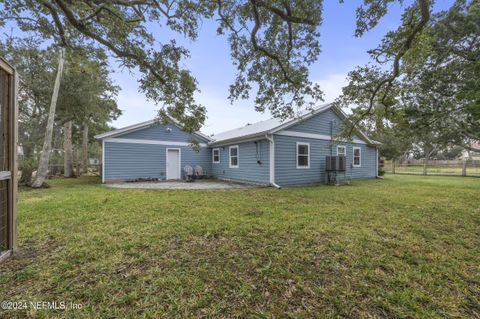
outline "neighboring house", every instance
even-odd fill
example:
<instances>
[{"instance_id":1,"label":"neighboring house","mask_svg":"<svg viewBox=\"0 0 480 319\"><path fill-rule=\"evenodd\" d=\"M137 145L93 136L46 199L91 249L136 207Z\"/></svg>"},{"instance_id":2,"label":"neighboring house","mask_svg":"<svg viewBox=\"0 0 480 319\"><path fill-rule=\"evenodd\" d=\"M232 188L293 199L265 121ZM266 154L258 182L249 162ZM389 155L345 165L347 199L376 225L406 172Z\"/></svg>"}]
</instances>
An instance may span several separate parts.
<instances>
[{"instance_id":1,"label":"neighboring house","mask_svg":"<svg viewBox=\"0 0 480 319\"><path fill-rule=\"evenodd\" d=\"M464 149L461 156L461 159L466 160L480 161L480 152L477 152ZM472 142L470 146L475 149L480 149L480 142Z\"/></svg>"},{"instance_id":2,"label":"neighboring house","mask_svg":"<svg viewBox=\"0 0 480 319\"><path fill-rule=\"evenodd\" d=\"M90 158L88 159L89 165L98 165L100 164L100 160L96 158Z\"/></svg>"},{"instance_id":3,"label":"neighboring house","mask_svg":"<svg viewBox=\"0 0 480 319\"><path fill-rule=\"evenodd\" d=\"M325 182L325 159L327 155L345 155L347 162L346 176L352 179L373 178L377 176L378 154L375 142L358 130L351 141L332 144L332 138L341 128L345 114L340 110L328 104L300 117L282 122L276 118L256 123L209 137L199 132L191 135L182 131L177 124L164 125L151 121L116 130L95 136L103 141L103 163L102 182L144 178L177 179L183 178L183 167L188 164L192 166L199 165L203 167L207 175L220 179L240 181L267 185L282 186L311 184ZM200 148L196 152L191 145L192 140L198 141Z\"/></svg>"}]
</instances>

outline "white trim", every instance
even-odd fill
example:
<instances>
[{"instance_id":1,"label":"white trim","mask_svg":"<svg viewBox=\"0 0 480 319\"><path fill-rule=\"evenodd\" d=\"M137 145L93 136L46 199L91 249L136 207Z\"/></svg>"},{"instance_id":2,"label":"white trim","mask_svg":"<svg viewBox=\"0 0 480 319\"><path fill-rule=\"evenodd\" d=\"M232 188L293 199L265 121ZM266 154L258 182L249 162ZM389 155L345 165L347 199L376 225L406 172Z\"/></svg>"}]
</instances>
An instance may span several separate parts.
<instances>
[{"instance_id":1,"label":"white trim","mask_svg":"<svg viewBox=\"0 0 480 319\"><path fill-rule=\"evenodd\" d=\"M295 137L309 138L313 139L326 140L331 141L332 139L332 135L328 135L309 133L295 131L283 130L275 133L275 134L279 135ZM354 139L353 138L352 143L361 144L367 144L366 142L358 139Z\"/></svg>"},{"instance_id":2,"label":"white trim","mask_svg":"<svg viewBox=\"0 0 480 319\"><path fill-rule=\"evenodd\" d=\"M276 135L278 131L285 129L283 128L289 127L301 121L327 110L331 107L331 104L326 104L316 109L301 116L287 121L272 128L251 133L250 134L237 136L220 140L214 140L211 142L209 142L209 145L226 145L231 144L237 142L245 142L258 140L258 137L261 136L275 133Z\"/></svg>"},{"instance_id":3,"label":"white trim","mask_svg":"<svg viewBox=\"0 0 480 319\"><path fill-rule=\"evenodd\" d=\"M166 148L166 180L169 180L168 173L168 154L170 150L177 150L179 155L179 179L181 179L181 148Z\"/></svg>"},{"instance_id":4,"label":"white trim","mask_svg":"<svg viewBox=\"0 0 480 319\"><path fill-rule=\"evenodd\" d=\"M356 126L354 126L355 130L364 138L369 142L366 144L382 144L380 143L372 140L360 129ZM336 107L332 107L332 110L338 113L336 114L342 116L344 120L348 120L348 115L341 109ZM352 124L353 124L350 120L349 122Z\"/></svg>"},{"instance_id":5,"label":"white trim","mask_svg":"<svg viewBox=\"0 0 480 319\"><path fill-rule=\"evenodd\" d=\"M128 126L118 129L117 129L107 132L95 135L96 140L97 139L102 139L107 137L111 137L128 132L133 131L147 127L154 124L155 120L151 120L147 121Z\"/></svg>"},{"instance_id":6,"label":"white trim","mask_svg":"<svg viewBox=\"0 0 480 319\"><path fill-rule=\"evenodd\" d=\"M310 167L310 143L306 142L296 142L296 168L299 169L309 169ZM308 165L306 166L299 166L299 164L298 160L299 154L298 150L300 145L306 145L308 150L308 159L307 157Z\"/></svg>"},{"instance_id":7,"label":"white trim","mask_svg":"<svg viewBox=\"0 0 480 319\"><path fill-rule=\"evenodd\" d=\"M102 140L105 142L116 143L120 143L141 144L151 144L158 145L177 146L190 146L193 144L185 142L169 141L150 140L142 139L134 139L114 138L107 138ZM207 147L207 144L203 143L199 143L200 148L201 147Z\"/></svg>"},{"instance_id":8,"label":"white trim","mask_svg":"<svg viewBox=\"0 0 480 319\"><path fill-rule=\"evenodd\" d=\"M157 119L147 121L128 126L118 129L103 133L95 135L95 139L102 139L108 137L112 137L142 129L147 127L157 125L155 124L165 125L169 125L163 123ZM208 136L199 131L193 133L209 141L213 140ZM182 128L179 122L170 116L168 116L170 120L176 126L180 129ZM184 132L188 135L189 133Z\"/></svg>"},{"instance_id":9,"label":"white trim","mask_svg":"<svg viewBox=\"0 0 480 319\"><path fill-rule=\"evenodd\" d=\"M217 164L220 163L220 148L213 148L212 151L212 162L213 164ZM218 161L215 161L215 154L214 156L215 151L218 151Z\"/></svg>"},{"instance_id":10,"label":"white trim","mask_svg":"<svg viewBox=\"0 0 480 319\"><path fill-rule=\"evenodd\" d=\"M102 183L105 183L105 140L102 140Z\"/></svg>"},{"instance_id":11,"label":"white trim","mask_svg":"<svg viewBox=\"0 0 480 319\"><path fill-rule=\"evenodd\" d=\"M341 156L339 154L339 148L343 148L344 149L343 156L346 157L347 155L347 149L345 145L337 145L337 156Z\"/></svg>"},{"instance_id":12,"label":"white trim","mask_svg":"<svg viewBox=\"0 0 480 319\"><path fill-rule=\"evenodd\" d=\"M362 151L360 147L355 147L355 145L352 149L352 166L355 167L361 167L361 160L362 162L361 156L362 158L361 154L361 150ZM355 150L358 149L359 151L359 164L357 165L355 165Z\"/></svg>"},{"instance_id":13,"label":"white trim","mask_svg":"<svg viewBox=\"0 0 480 319\"><path fill-rule=\"evenodd\" d=\"M245 143L254 141L258 141L264 139L262 134L259 134L255 133L254 135L250 135L243 137L235 138L226 140L222 140L218 142L210 142L207 144L211 147L222 147L234 144L235 143ZM254 136L251 138L246 138L246 137Z\"/></svg>"},{"instance_id":14,"label":"white trim","mask_svg":"<svg viewBox=\"0 0 480 319\"><path fill-rule=\"evenodd\" d=\"M233 145L229 147L229 168L239 168L239 146L237 145ZM231 162L231 149L232 149L235 148L237 149L237 165L232 165Z\"/></svg>"},{"instance_id":15,"label":"white trim","mask_svg":"<svg viewBox=\"0 0 480 319\"><path fill-rule=\"evenodd\" d=\"M379 175L379 159L378 155L379 155L378 151L378 147L376 147L376 176L378 179Z\"/></svg>"}]
</instances>

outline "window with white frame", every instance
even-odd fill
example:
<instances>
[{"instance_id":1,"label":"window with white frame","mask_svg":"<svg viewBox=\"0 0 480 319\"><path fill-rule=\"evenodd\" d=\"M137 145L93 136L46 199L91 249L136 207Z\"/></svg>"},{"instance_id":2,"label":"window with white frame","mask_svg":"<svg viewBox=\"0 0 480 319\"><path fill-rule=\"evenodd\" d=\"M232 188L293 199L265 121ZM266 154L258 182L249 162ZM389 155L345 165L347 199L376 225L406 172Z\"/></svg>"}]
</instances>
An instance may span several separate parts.
<instances>
[{"instance_id":1,"label":"window with white frame","mask_svg":"<svg viewBox=\"0 0 480 319\"><path fill-rule=\"evenodd\" d=\"M239 166L239 149L238 145L234 146L230 146L229 149L229 167L232 168L238 168Z\"/></svg>"},{"instance_id":2,"label":"window with white frame","mask_svg":"<svg viewBox=\"0 0 480 319\"><path fill-rule=\"evenodd\" d=\"M308 143L301 142L297 142L297 168L309 168L310 166L310 144Z\"/></svg>"},{"instance_id":3,"label":"window with white frame","mask_svg":"<svg viewBox=\"0 0 480 319\"><path fill-rule=\"evenodd\" d=\"M361 165L361 148L359 147L353 147L353 167L360 167Z\"/></svg>"},{"instance_id":4,"label":"window with white frame","mask_svg":"<svg viewBox=\"0 0 480 319\"><path fill-rule=\"evenodd\" d=\"M338 145L340 146L337 146L337 156L344 156L345 158L346 154L346 147L342 145Z\"/></svg>"},{"instance_id":5,"label":"window with white frame","mask_svg":"<svg viewBox=\"0 0 480 319\"><path fill-rule=\"evenodd\" d=\"M215 163L220 163L220 149L218 148L214 148L212 151L212 162Z\"/></svg>"}]
</instances>

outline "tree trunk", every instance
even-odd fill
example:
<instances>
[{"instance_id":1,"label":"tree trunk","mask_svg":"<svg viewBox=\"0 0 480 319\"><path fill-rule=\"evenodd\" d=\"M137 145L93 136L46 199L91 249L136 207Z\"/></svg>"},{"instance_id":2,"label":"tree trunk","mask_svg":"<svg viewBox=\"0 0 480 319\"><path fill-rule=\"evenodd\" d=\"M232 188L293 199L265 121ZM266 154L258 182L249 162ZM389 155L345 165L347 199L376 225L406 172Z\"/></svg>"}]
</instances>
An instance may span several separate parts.
<instances>
[{"instance_id":1,"label":"tree trunk","mask_svg":"<svg viewBox=\"0 0 480 319\"><path fill-rule=\"evenodd\" d=\"M38 169L35 181L32 185L32 187L37 188L42 187L48 172L49 156L50 158L54 121L58 96L65 58L65 50L62 48L59 55L59 63L51 101L48 119L45 136Z\"/></svg>"},{"instance_id":2,"label":"tree trunk","mask_svg":"<svg viewBox=\"0 0 480 319\"><path fill-rule=\"evenodd\" d=\"M81 164L81 154L80 149L77 148L76 153L76 172L77 176L80 176L81 174L82 165Z\"/></svg>"},{"instance_id":3,"label":"tree trunk","mask_svg":"<svg viewBox=\"0 0 480 319\"><path fill-rule=\"evenodd\" d=\"M64 124L64 177L73 177L74 173L73 172L73 158L72 135L72 121L69 121Z\"/></svg>"},{"instance_id":4,"label":"tree trunk","mask_svg":"<svg viewBox=\"0 0 480 319\"><path fill-rule=\"evenodd\" d=\"M83 129L82 149L82 173L87 173L88 167L88 126L85 122Z\"/></svg>"}]
</instances>

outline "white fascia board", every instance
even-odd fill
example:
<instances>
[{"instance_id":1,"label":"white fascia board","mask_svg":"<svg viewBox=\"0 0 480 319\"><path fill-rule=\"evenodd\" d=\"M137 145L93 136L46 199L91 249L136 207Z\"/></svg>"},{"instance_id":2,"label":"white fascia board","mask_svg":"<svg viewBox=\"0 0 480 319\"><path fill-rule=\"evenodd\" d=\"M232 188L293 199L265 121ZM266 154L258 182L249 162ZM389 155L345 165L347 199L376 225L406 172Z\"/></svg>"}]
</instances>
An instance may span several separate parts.
<instances>
[{"instance_id":1,"label":"white fascia board","mask_svg":"<svg viewBox=\"0 0 480 319\"><path fill-rule=\"evenodd\" d=\"M95 135L96 140L97 139L103 139L109 137L113 137L124 134L128 132L132 132L138 130L139 130L157 123L157 119L152 119L154 120L151 120L139 123L122 128L118 129L108 132ZM208 140L208 141L212 141L212 139L208 136L204 134L199 131L192 133L199 136ZM170 119L173 123L175 125L181 129L181 126L178 121L170 117L169 116Z\"/></svg>"},{"instance_id":2,"label":"white fascia board","mask_svg":"<svg viewBox=\"0 0 480 319\"><path fill-rule=\"evenodd\" d=\"M301 132L294 131L284 130L282 131L276 132L275 134L284 136L297 137L314 139L331 141L332 140L332 136L328 135L309 133ZM353 139L351 142L357 144L367 144L365 141L357 139ZM343 140L340 142L349 142L348 140L343 141Z\"/></svg>"},{"instance_id":3,"label":"white fascia board","mask_svg":"<svg viewBox=\"0 0 480 319\"><path fill-rule=\"evenodd\" d=\"M139 123L122 128L103 133L95 135L96 140L97 139L102 139L107 137L111 137L126 133L132 131L144 128L153 124L155 120L150 120L148 121Z\"/></svg>"},{"instance_id":4,"label":"white fascia board","mask_svg":"<svg viewBox=\"0 0 480 319\"><path fill-rule=\"evenodd\" d=\"M356 126L354 127L355 131L361 135L367 142L367 144L375 145L380 143L375 141L374 141L369 138L365 133ZM332 110L336 112L339 115L345 120L348 120L348 115L342 110L336 107L332 107Z\"/></svg>"},{"instance_id":5,"label":"white fascia board","mask_svg":"<svg viewBox=\"0 0 480 319\"><path fill-rule=\"evenodd\" d=\"M133 139L113 138L107 138L103 140L106 143L117 143L138 144L147 144L158 145L177 146L189 146L193 145L191 143L175 141L166 141L137 139ZM207 147L207 144L203 143L199 143L200 148L201 147Z\"/></svg>"},{"instance_id":6,"label":"white fascia board","mask_svg":"<svg viewBox=\"0 0 480 319\"><path fill-rule=\"evenodd\" d=\"M265 139L265 135L268 131L264 132L261 132L234 138L222 140L209 142L208 145L214 147L219 147L229 145L242 143L254 141L261 140Z\"/></svg>"}]
</instances>

